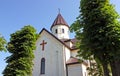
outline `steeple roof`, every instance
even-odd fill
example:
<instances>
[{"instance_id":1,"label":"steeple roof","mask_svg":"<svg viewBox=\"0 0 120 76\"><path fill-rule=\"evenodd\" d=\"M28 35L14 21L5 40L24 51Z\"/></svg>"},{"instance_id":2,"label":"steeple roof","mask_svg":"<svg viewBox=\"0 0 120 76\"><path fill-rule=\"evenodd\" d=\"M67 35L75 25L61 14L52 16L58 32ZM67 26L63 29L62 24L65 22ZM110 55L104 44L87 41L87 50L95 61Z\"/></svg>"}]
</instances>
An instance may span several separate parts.
<instances>
[{"instance_id":1,"label":"steeple roof","mask_svg":"<svg viewBox=\"0 0 120 76\"><path fill-rule=\"evenodd\" d=\"M53 23L51 27L51 30L53 26L60 25L64 25L68 27L70 27L68 25L60 13L59 13Z\"/></svg>"}]
</instances>

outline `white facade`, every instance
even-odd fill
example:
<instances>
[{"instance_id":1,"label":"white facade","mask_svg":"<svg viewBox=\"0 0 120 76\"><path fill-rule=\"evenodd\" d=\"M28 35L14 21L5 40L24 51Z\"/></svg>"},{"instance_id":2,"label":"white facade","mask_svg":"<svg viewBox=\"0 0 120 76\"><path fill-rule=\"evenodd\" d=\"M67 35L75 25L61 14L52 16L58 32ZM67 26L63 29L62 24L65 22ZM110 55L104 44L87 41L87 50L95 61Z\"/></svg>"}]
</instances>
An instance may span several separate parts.
<instances>
[{"instance_id":1,"label":"white facade","mask_svg":"<svg viewBox=\"0 0 120 76\"><path fill-rule=\"evenodd\" d=\"M71 56L74 57L78 57L76 56L78 51L79 50L73 50L75 51L71 51Z\"/></svg>"},{"instance_id":2,"label":"white facade","mask_svg":"<svg viewBox=\"0 0 120 76\"><path fill-rule=\"evenodd\" d=\"M82 73L82 71L81 64L76 64L74 65L68 65L68 76L83 76Z\"/></svg>"},{"instance_id":3,"label":"white facade","mask_svg":"<svg viewBox=\"0 0 120 76\"><path fill-rule=\"evenodd\" d=\"M36 44L37 48L35 51L34 67L33 68L33 76L66 76L65 60L65 58L63 54L64 54L63 48L64 46L54 38L51 36L45 31L43 31L40 36L40 37L37 42ZM44 58L45 58L45 74L41 74L40 72L42 71L40 71L41 65L41 59ZM40 50L43 48L40 46L40 42L41 44L44 39L46 43L47 41L47 44L45 45L45 49L44 51Z\"/></svg>"},{"instance_id":4,"label":"white facade","mask_svg":"<svg viewBox=\"0 0 120 76\"><path fill-rule=\"evenodd\" d=\"M73 65L68 65L68 76L88 76L87 73L86 69L87 69L85 65L83 64L75 64Z\"/></svg>"},{"instance_id":5,"label":"white facade","mask_svg":"<svg viewBox=\"0 0 120 76\"><path fill-rule=\"evenodd\" d=\"M67 25L60 14L59 14L53 24L51 29L52 33L48 31L45 29L44 29L40 32L40 36L37 41L36 44L36 50L34 52L35 57L33 61L34 64L33 69L32 75L35 76L87 76L87 70L86 72L87 65L82 64L84 63L79 63L77 57L76 57L78 50L73 48L74 42L72 42L72 41L69 37L69 27ZM66 24L66 25L64 25L62 24ZM58 24L59 22L59 26ZM64 28L64 32L63 30Z\"/></svg>"},{"instance_id":6,"label":"white facade","mask_svg":"<svg viewBox=\"0 0 120 76\"><path fill-rule=\"evenodd\" d=\"M77 50L72 50L72 51L57 39L48 32L45 30L43 30L40 35L40 36L37 41L36 44L37 47L36 48L35 53L34 51L35 57L33 62L34 62L33 72L33 76L85 76L84 73L86 73L86 67L88 67L84 65L79 63L70 65L67 65L66 62L70 59L71 55L72 57L76 57L77 53ZM45 74L41 74L41 59L44 58L45 58ZM44 49L45 50L42 50L42 46L40 45L43 41L43 40L48 44L45 44ZM87 74L85 75L87 76Z\"/></svg>"}]
</instances>

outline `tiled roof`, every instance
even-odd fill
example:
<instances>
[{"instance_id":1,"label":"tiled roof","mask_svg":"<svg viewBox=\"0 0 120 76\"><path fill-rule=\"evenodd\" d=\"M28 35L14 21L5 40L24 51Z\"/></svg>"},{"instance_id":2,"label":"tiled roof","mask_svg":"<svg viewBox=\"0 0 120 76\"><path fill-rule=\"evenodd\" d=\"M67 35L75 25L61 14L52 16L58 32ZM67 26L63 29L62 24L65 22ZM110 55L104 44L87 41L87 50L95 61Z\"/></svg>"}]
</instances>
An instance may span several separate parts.
<instances>
[{"instance_id":1,"label":"tiled roof","mask_svg":"<svg viewBox=\"0 0 120 76\"><path fill-rule=\"evenodd\" d=\"M66 42L72 41L70 42L75 43L79 41L75 38L72 39L61 39L61 41Z\"/></svg>"},{"instance_id":2,"label":"tiled roof","mask_svg":"<svg viewBox=\"0 0 120 76\"><path fill-rule=\"evenodd\" d=\"M70 27L68 25L60 13L59 13L53 23L51 27L51 30L53 26L60 25L64 25L68 27Z\"/></svg>"},{"instance_id":3,"label":"tiled roof","mask_svg":"<svg viewBox=\"0 0 120 76\"><path fill-rule=\"evenodd\" d=\"M77 58L73 57L71 57L66 63L67 65L80 64L79 60ZM85 65L88 66L88 63L84 61L81 63Z\"/></svg>"},{"instance_id":4,"label":"tiled roof","mask_svg":"<svg viewBox=\"0 0 120 76\"><path fill-rule=\"evenodd\" d=\"M73 57L71 57L66 63L66 64L70 64L79 63L78 59Z\"/></svg>"},{"instance_id":5,"label":"tiled roof","mask_svg":"<svg viewBox=\"0 0 120 76\"><path fill-rule=\"evenodd\" d=\"M77 42L79 41L75 38L71 39L62 39L60 40L66 44L68 42L72 42L72 47L68 46L72 49L70 50L74 50L78 48L76 46L76 42Z\"/></svg>"},{"instance_id":6,"label":"tiled roof","mask_svg":"<svg viewBox=\"0 0 120 76\"><path fill-rule=\"evenodd\" d=\"M75 38L71 39L71 42L74 43L79 42L77 41L80 41Z\"/></svg>"}]
</instances>

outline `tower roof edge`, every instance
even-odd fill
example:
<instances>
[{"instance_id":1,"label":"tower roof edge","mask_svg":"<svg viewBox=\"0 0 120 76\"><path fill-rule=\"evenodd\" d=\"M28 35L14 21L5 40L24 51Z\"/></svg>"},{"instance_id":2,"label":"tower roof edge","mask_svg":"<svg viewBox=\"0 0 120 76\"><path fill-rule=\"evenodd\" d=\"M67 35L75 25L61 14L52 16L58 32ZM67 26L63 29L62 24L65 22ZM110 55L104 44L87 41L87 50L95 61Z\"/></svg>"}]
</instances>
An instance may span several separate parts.
<instances>
[{"instance_id":1,"label":"tower roof edge","mask_svg":"<svg viewBox=\"0 0 120 76\"><path fill-rule=\"evenodd\" d=\"M52 29L53 26L60 25L64 25L68 27L69 29L69 26L64 19L60 13L58 13L58 14L52 25L50 29Z\"/></svg>"}]
</instances>

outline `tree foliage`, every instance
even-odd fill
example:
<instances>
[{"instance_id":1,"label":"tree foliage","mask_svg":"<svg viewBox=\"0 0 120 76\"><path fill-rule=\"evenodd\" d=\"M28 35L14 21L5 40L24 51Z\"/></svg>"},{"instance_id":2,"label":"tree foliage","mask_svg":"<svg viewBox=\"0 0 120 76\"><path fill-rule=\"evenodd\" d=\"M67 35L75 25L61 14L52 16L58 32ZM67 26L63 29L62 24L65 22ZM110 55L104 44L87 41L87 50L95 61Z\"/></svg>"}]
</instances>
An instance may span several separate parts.
<instances>
[{"instance_id":1,"label":"tree foliage","mask_svg":"<svg viewBox=\"0 0 120 76\"><path fill-rule=\"evenodd\" d=\"M0 34L0 51L4 51L2 50L6 51L5 44L6 46L6 41Z\"/></svg>"},{"instance_id":2,"label":"tree foliage","mask_svg":"<svg viewBox=\"0 0 120 76\"><path fill-rule=\"evenodd\" d=\"M11 34L10 43L9 41L7 45L7 49L11 54L10 56L6 58L6 63L8 63L4 71L3 72L3 76L33 76L31 75L32 71L33 61L32 61L34 57L34 53L33 53L36 47L35 48L36 39L37 41L37 37L36 30L31 26L29 25L24 27L20 30L15 32L16 33Z\"/></svg>"},{"instance_id":3,"label":"tree foliage","mask_svg":"<svg viewBox=\"0 0 120 76\"><path fill-rule=\"evenodd\" d=\"M77 39L81 40L78 44L79 49L80 47L79 56L81 56L85 59L87 59L92 56L93 56L95 60L99 60L100 64L102 64L103 65L104 73L105 76L109 76L108 68L108 64L113 61L116 60L120 60L120 27L119 16L117 12L115 11L114 7L110 2L109 0L81 0L80 3L80 14L76 21L72 24L71 29L71 30L75 32L76 34Z\"/></svg>"}]
</instances>

